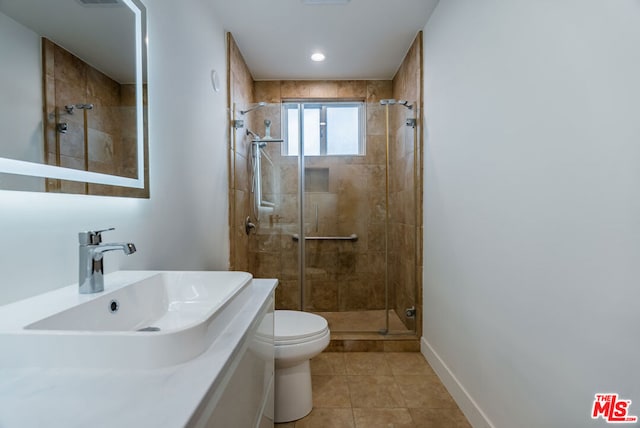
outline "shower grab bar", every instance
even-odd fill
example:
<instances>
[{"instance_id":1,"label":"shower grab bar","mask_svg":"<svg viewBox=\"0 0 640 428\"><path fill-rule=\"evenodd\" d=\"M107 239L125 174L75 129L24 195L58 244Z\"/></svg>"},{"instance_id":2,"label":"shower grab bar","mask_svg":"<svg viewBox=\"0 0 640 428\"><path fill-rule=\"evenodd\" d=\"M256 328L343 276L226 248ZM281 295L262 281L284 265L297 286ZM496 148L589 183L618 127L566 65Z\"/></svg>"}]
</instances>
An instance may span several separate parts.
<instances>
[{"instance_id":1,"label":"shower grab bar","mask_svg":"<svg viewBox=\"0 0 640 428\"><path fill-rule=\"evenodd\" d=\"M321 237L311 236L307 236L306 235L305 240L335 240L348 241L352 241L354 242L358 240L358 236L354 233L349 236L329 236ZM294 234L293 233L292 238L294 241L298 241L300 239L298 234Z\"/></svg>"}]
</instances>

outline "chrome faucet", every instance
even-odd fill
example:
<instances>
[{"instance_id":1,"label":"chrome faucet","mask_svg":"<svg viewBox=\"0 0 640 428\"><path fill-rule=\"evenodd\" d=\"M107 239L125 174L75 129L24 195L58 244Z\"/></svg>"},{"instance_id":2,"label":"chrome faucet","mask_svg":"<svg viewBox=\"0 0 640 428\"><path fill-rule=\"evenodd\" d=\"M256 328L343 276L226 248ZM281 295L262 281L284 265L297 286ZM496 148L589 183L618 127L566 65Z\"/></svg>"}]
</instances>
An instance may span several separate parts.
<instances>
[{"instance_id":1,"label":"chrome faucet","mask_svg":"<svg viewBox=\"0 0 640 428\"><path fill-rule=\"evenodd\" d=\"M136 252L136 246L132 243L112 243L102 244L102 232L114 230L114 228L104 229L105 230L81 232L78 234L79 240L79 292L82 294L96 293L104 291L104 270L103 261L104 253L108 251L121 250L128 255Z\"/></svg>"}]
</instances>

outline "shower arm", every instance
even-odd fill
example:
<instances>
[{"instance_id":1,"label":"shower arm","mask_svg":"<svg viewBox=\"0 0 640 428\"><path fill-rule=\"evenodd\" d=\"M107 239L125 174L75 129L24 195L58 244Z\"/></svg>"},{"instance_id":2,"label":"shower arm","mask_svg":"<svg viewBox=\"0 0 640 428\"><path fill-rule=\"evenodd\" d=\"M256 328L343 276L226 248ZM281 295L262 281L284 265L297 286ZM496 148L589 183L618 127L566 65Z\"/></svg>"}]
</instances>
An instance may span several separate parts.
<instances>
[{"instance_id":1,"label":"shower arm","mask_svg":"<svg viewBox=\"0 0 640 428\"><path fill-rule=\"evenodd\" d=\"M265 106L266 106L266 102L258 102L256 105L245 110L241 110L239 114L244 115L250 112L261 108Z\"/></svg>"}]
</instances>

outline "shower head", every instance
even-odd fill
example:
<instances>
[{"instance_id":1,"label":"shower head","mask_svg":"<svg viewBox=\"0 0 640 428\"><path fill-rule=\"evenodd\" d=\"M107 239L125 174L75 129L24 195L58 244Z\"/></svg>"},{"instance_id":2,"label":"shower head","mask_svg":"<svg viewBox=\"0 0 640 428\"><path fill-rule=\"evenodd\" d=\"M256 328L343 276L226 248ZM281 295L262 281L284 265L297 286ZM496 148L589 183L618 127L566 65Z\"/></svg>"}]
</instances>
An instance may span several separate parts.
<instances>
[{"instance_id":1,"label":"shower head","mask_svg":"<svg viewBox=\"0 0 640 428\"><path fill-rule=\"evenodd\" d=\"M409 104L407 100L384 99L383 99L379 101L381 105L391 105L398 104L403 106L409 109L413 109L413 105Z\"/></svg>"},{"instance_id":2,"label":"shower head","mask_svg":"<svg viewBox=\"0 0 640 428\"><path fill-rule=\"evenodd\" d=\"M244 115L249 112L256 110L265 106L266 106L266 102L258 102L257 104L245 110L241 110L239 114Z\"/></svg>"}]
</instances>

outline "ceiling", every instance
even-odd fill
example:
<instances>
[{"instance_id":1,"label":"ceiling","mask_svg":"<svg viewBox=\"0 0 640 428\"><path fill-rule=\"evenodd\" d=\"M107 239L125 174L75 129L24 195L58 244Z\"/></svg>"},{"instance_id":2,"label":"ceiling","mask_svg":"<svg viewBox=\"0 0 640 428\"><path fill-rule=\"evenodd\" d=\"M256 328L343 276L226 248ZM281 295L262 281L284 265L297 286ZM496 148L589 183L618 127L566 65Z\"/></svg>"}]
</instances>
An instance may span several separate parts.
<instances>
[{"instance_id":1,"label":"ceiling","mask_svg":"<svg viewBox=\"0 0 640 428\"><path fill-rule=\"evenodd\" d=\"M345 4L308 5L302 0L211 0L216 14L226 30L231 32L255 80L325 79L330 80L367 79L390 79L394 76L417 33L424 27L438 0L352 0ZM317 50L326 54L326 61L319 63L311 62L310 55Z\"/></svg>"}]
</instances>

